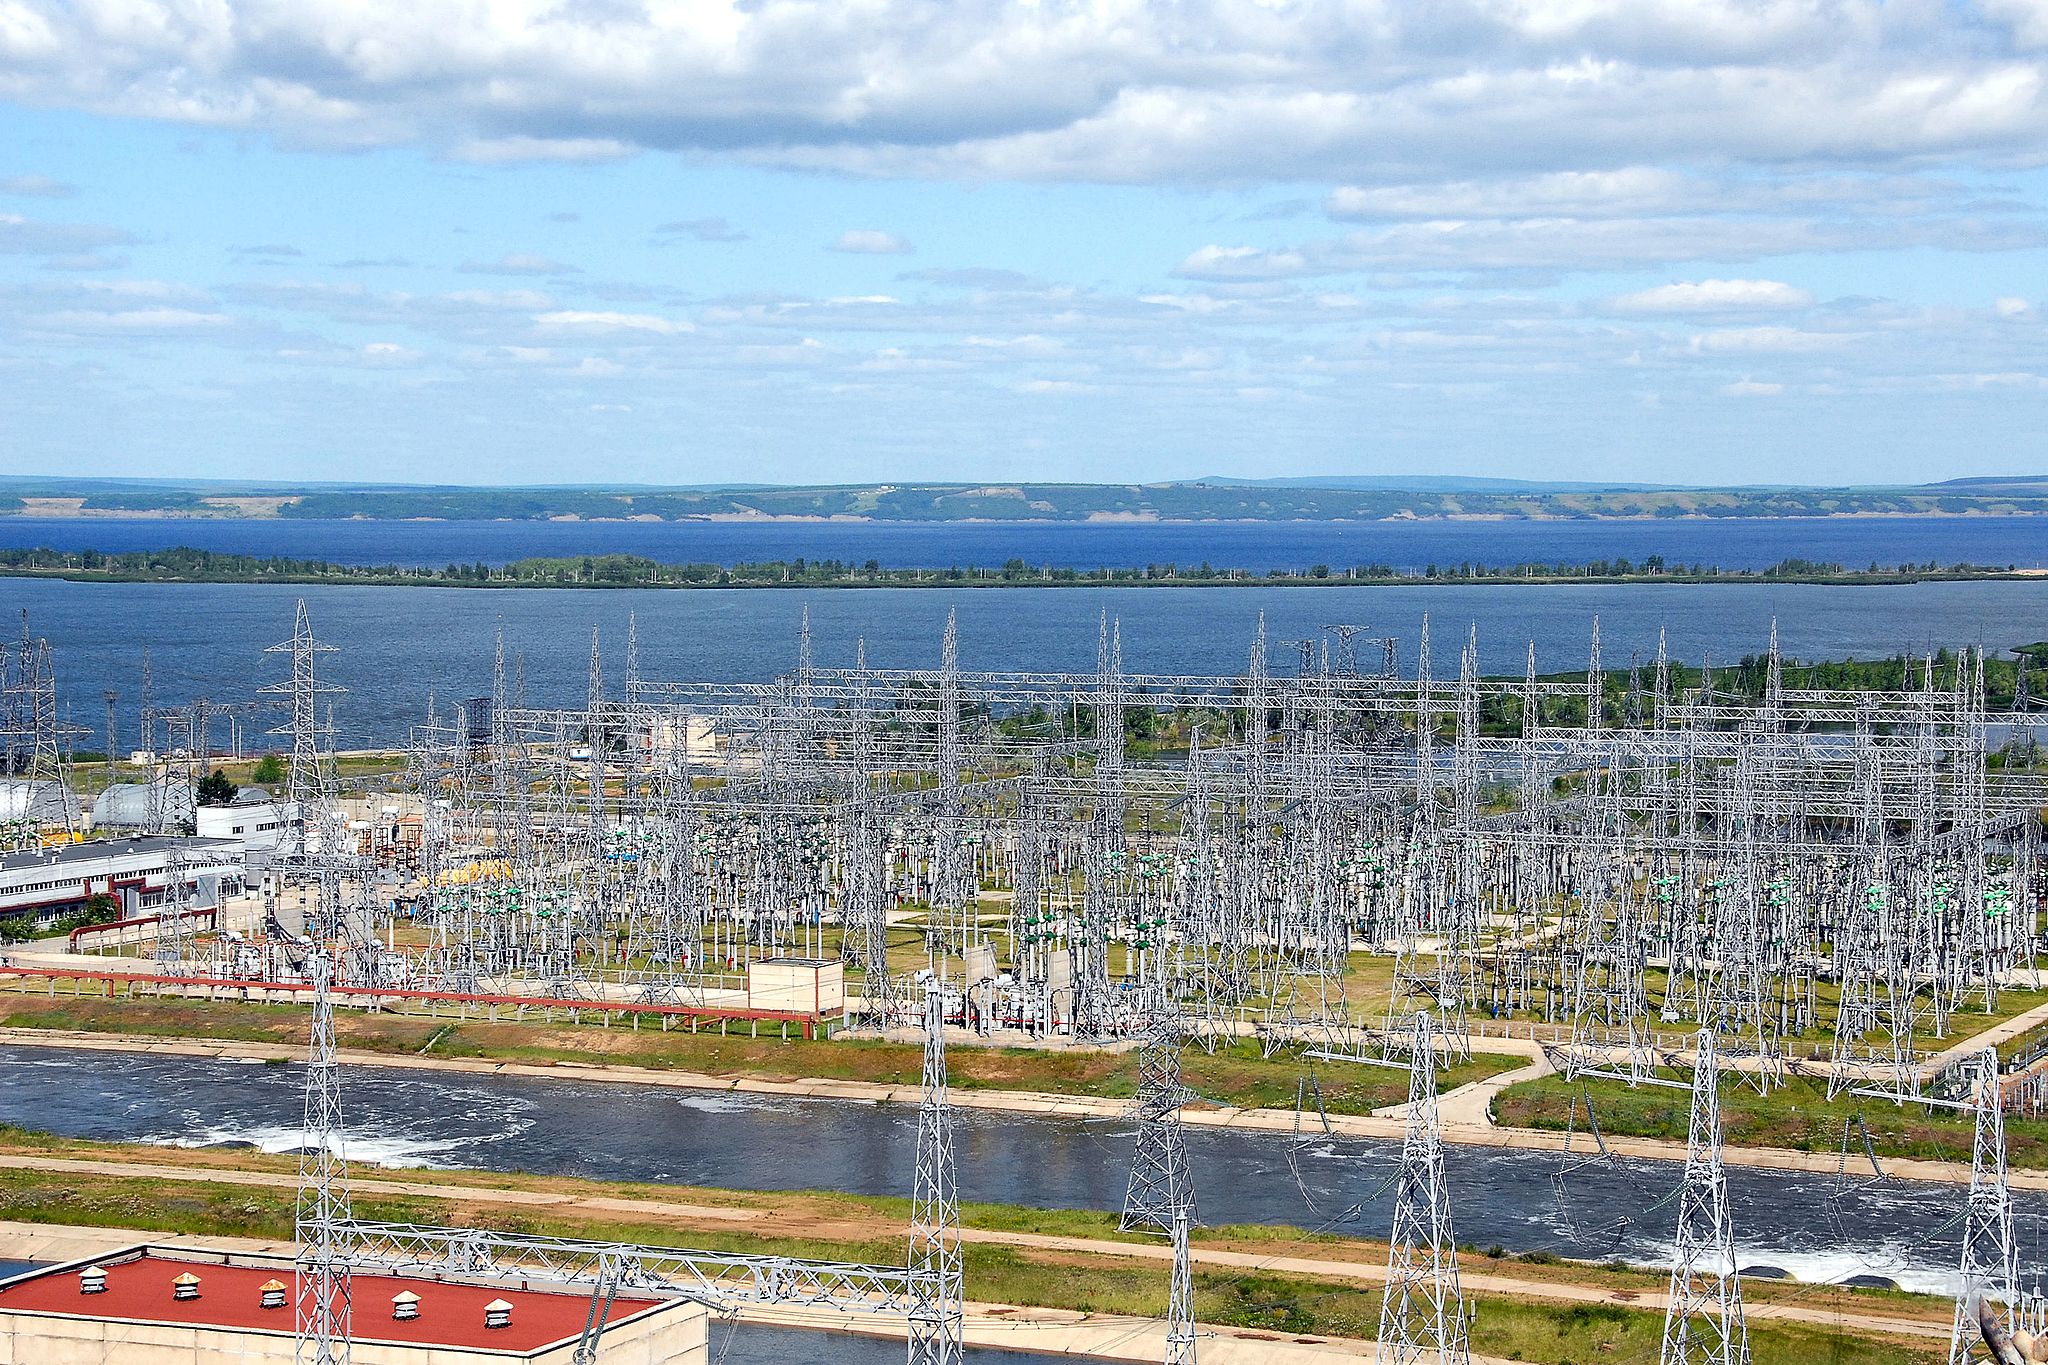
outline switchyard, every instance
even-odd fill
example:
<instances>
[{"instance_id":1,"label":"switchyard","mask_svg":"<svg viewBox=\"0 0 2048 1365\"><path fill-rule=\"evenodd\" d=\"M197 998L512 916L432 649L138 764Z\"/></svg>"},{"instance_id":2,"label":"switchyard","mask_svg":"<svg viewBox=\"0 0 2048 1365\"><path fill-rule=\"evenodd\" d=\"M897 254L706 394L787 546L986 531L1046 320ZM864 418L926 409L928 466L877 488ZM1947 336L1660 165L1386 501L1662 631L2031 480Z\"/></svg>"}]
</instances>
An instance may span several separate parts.
<instances>
[{"instance_id":1,"label":"switchyard","mask_svg":"<svg viewBox=\"0 0 2048 1365\"><path fill-rule=\"evenodd\" d=\"M963 1288L946 1072L947 1035L1041 1046L1134 1046L1140 1053L1137 1140L1122 1225L1166 1238L1174 1250L1167 1358L1196 1358L1188 1241L1199 1207L1180 1129L1182 1051L1254 1043L1267 1055L1408 1071L1407 1133L1381 1328L1381 1359L1465 1360L1468 1334L1436 1107L1438 1065L1494 1035L1537 1039L1566 1078L1690 1087L1692 1112L1662 1360L1736 1362L1748 1358L1720 1160L1723 1080L1770 1092L1801 1076L1837 1095L1970 1111L1977 1132L1951 1359L1981 1350L1980 1309L1994 1333L2041 1325L2041 1304L2022 1292L2004 1173L2003 1116L2035 1083L1951 1045L1957 1013L1993 1013L2002 991L2040 989L2043 773L2024 657L2004 710L1987 705L1987 657L1975 648L1905 660L1881 687L1793 686L1772 637L1755 690L1656 653L1613 669L1590 620L1584 676L1483 677L1474 633L1442 649L1424 619L1410 643L1345 625L1306 641L1248 640L1242 673L1203 677L1126 671L1115 622L1102 621L1092 673L984 672L963 665L950 621L928 670L817 662L802 630L788 671L768 683L642 677L631 627L616 677L592 638L587 695L573 708L527 705L517 655L501 640L486 692L422 714L400 771L343 782L335 765L321 645L302 604L275 683L289 830L268 863L260 912L240 931L183 911L191 882L173 866L148 939L100 963L162 984L303 992L314 1001L297 1327L321 1363L345 1358L352 1269L439 1267L587 1284L594 1309L625 1292L675 1293L707 1303L805 1302L906 1317L914 1362L959 1360ZM903 1267L845 1266L362 1223L348 1213L333 1016L337 1002L468 1011L566 1011L661 1026L913 1031L925 1044L910 1247ZM9 780L71 787L48 650L25 632L5 657ZM209 704L144 713L189 741L180 760L151 758L150 786L204 767ZM20 846L77 836L83 816L62 799L8 826ZM162 801L161 837L177 833L178 802Z\"/></svg>"}]
</instances>

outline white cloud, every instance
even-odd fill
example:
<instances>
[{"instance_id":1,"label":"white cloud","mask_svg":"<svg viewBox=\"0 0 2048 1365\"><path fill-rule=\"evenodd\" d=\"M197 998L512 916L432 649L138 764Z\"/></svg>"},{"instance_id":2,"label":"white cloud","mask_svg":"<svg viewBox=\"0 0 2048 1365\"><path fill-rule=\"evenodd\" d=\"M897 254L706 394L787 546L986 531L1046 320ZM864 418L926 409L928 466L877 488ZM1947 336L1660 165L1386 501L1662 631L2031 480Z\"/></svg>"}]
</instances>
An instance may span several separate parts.
<instances>
[{"instance_id":1,"label":"white cloud","mask_svg":"<svg viewBox=\"0 0 2048 1365\"><path fill-rule=\"evenodd\" d=\"M1809 353L1836 349L1849 343L1853 337L1837 333L1821 333L1776 326L1714 330L1702 333L1691 338L1690 349L1699 354L1733 353Z\"/></svg>"},{"instance_id":2,"label":"white cloud","mask_svg":"<svg viewBox=\"0 0 2048 1365\"><path fill-rule=\"evenodd\" d=\"M134 239L129 233L115 228L90 225L51 223L32 220L16 214L0 213L0 254L57 255L88 252L107 246L131 244Z\"/></svg>"},{"instance_id":3,"label":"white cloud","mask_svg":"<svg viewBox=\"0 0 2048 1365\"><path fill-rule=\"evenodd\" d=\"M72 332L152 333L224 327L230 320L225 314L167 307L105 311L79 310L60 310L41 315L31 320L48 330Z\"/></svg>"},{"instance_id":4,"label":"white cloud","mask_svg":"<svg viewBox=\"0 0 2048 1365\"><path fill-rule=\"evenodd\" d=\"M580 163L614 161L633 154L634 148L613 138L564 138L513 136L465 140L450 152L453 159L484 165L515 164L550 161Z\"/></svg>"},{"instance_id":5,"label":"white cloud","mask_svg":"<svg viewBox=\"0 0 2048 1365\"><path fill-rule=\"evenodd\" d=\"M1680 314L1798 309L1812 306L1815 298L1807 291L1780 281L1747 279L1708 279L1696 282L1676 283L1621 295L1612 300L1610 306L1619 312Z\"/></svg>"},{"instance_id":6,"label":"white cloud","mask_svg":"<svg viewBox=\"0 0 2048 1365\"><path fill-rule=\"evenodd\" d=\"M298 143L349 146L426 142L471 160L606 159L649 147L875 174L1185 182L1338 179L1360 186L1549 175L1627 175L1627 168L1701 162L1741 166L1875 165L1954 156L2039 157L2048 147L2042 60L2048 33L2041 0L1981 0L1973 6L1857 0L1595 0L1542 4L1486 0L1284 5L1262 0L935 7L920 0L713 0L687 5L513 3L455 10L410 0L125 0L122 4L13 0L0 12L0 98L217 127L260 129Z\"/></svg>"},{"instance_id":7,"label":"white cloud","mask_svg":"<svg viewBox=\"0 0 2048 1365\"><path fill-rule=\"evenodd\" d=\"M0 193L25 197L68 198L75 194L75 187L45 175L28 174L0 178Z\"/></svg>"},{"instance_id":8,"label":"white cloud","mask_svg":"<svg viewBox=\"0 0 2048 1365\"><path fill-rule=\"evenodd\" d=\"M2013 319L2026 318L2033 314L2033 305L2024 298L2007 296L1998 298L1994 303L1994 311L2000 318Z\"/></svg>"},{"instance_id":9,"label":"white cloud","mask_svg":"<svg viewBox=\"0 0 2048 1365\"><path fill-rule=\"evenodd\" d=\"M541 276L580 273L577 267L564 264L534 253L510 252L493 261L483 262L464 262L458 269L465 273Z\"/></svg>"},{"instance_id":10,"label":"white cloud","mask_svg":"<svg viewBox=\"0 0 2048 1365\"><path fill-rule=\"evenodd\" d=\"M562 310L539 315L534 319L536 324L545 330L589 334L636 334L673 335L696 330L690 323L649 314L597 311Z\"/></svg>"},{"instance_id":11,"label":"white cloud","mask_svg":"<svg viewBox=\"0 0 2048 1365\"><path fill-rule=\"evenodd\" d=\"M747 234L736 229L722 216L711 216L665 223L655 229L658 236L669 238L687 236L701 242L714 243L733 243L747 240Z\"/></svg>"},{"instance_id":12,"label":"white cloud","mask_svg":"<svg viewBox=\"0 0 2048 1365\"><path fill-rule=\"evenodd\" d=\"M1438 219L1400 223L1287 247L1205 246L1187 256L1174 272L1185 278L1224 281L1268 281L1314 275L1369 272L1393 284L1412 283L1412 276L1449 272L1516 276L1541 285L1567 273L1661 267L1694 262L1741 262L1786 255L1922 248L1951 251L2035 250L2048 245L2048 220L2017 217L2002 219L1949 212L1937 215L1741 217L1697 215L1596 219L1554 217L1477 220Z\"/></svg>"},{"instance_id":13,"label":"white cloud","mask_svg":"<svg viewBox=\"0 0 2048 1365\"><path fill-rule=\"evenodd\" d=\"M1722 386L1718 391L1723 395L1739 397L1765 397L1782 395L1785 391L1785 386L1779 383L1758 381L1745 379Z\"/></svg>"},{"instance_id":14,"label":"white cloud","mask_svg":"<svg viewBox=\"0 0 2048 1365\"><path fill-rule=\"evenodd\" d=\"M1722 207L1723 200L1707 202L1715 187L1693 176L1658 167L1631 167L1612 171L1566 171L1497 180L1373 187L1340 187L1330 195L1325 208L1332 217L1368 220L1626 216L1676 208Z\"/></svg>"},{"instance_id":15,"label":"white cloud","mask_svg":"<svg viewBox=\"0 0 2048 1365\"><path fill-rule=\"evenodd\" d=\"M842 233L831 245L830 249L839 252L861 254L909 254L914 250L909 243L896 234L872 229L854 229Z\"/></svg>"}]
</instances>

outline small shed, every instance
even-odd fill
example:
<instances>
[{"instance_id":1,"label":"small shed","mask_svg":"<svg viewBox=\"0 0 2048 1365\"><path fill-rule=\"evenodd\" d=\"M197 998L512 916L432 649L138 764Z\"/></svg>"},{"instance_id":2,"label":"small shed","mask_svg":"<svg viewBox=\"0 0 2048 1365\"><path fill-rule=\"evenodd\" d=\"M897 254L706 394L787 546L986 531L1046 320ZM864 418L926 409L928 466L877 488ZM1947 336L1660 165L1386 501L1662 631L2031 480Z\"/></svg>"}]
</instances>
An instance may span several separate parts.
<instances>
[{"instance_id":1,"label":"small shed","mask_svg":"<svg viewBox=\"0 0 2048 1365\"><path fill-rule=\"evenodd\" d=\"M843 1015L845 1004L844 964L839 960L784 957L755 960L747 966L748 1008L830 1017Z\"/></svg>"}]
</instances>

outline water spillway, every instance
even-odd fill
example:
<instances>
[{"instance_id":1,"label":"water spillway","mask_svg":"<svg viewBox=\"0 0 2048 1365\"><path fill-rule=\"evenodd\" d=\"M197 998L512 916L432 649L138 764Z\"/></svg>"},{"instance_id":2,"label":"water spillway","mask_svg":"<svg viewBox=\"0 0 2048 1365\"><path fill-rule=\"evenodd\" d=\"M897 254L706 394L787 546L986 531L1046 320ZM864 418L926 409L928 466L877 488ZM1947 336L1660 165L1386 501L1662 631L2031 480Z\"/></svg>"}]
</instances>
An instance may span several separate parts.
<instances>
[{"instance_id":1,"label":"water spillway","mask_svg":"<svg viewBox=\"0 0 2048 1365\"><path fill-rule=\"evenodd\" d=\"M826 1189L873 1195L908 1195L916 1114L908 1107L383 1067L351 1073L345 1087L349 1158L361 1166L495 1170L752 1190ZM195 1146L243 1142L277 1153L301 1146L302 1070L299 1066L39 1047L0 1047L0 1121L79 1138ZM1875 1274L1930 1293L1950 1289L1961 1192L1954 1187L1731 1167L1727 1179L1742 1264L1777 1267L1810 1282ZM1677 1163L1605 1161L1564 1164L1558 1154L1450 1147L1446 1159L1461 1244L1660 1265L1668 1259ZM1296 1143L1289 1135L1191 1128L1187 1135L1202 1222L1288 1225L1367 1238L1386 1235L1399 1144L1348 1138ZM1130 1130L1123 1124L964 1110L955 1116L961 1199L1060 1208L1117 1209L1123 1196L1130 1152ZM2022 1191L2014 1195L2023 1265L2040 1265L2048 1196Z\"/></svg>"}]
</instances>

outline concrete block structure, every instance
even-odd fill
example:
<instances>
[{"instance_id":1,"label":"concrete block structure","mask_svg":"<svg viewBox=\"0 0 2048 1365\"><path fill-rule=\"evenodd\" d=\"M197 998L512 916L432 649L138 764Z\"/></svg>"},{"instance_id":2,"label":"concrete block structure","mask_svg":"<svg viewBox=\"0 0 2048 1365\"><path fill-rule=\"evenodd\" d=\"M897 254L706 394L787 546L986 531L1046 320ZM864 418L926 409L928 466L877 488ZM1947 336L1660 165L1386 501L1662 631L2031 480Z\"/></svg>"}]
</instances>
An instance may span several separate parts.
<instances>
[{"instance_id":1,"label":"concrete block structure","mask_svg":"<svg viewBox=\"0 0 2048 1365\"><path fill-rule=\"evenodd\" d=\"M844 964L836 959L766 958L747 964L747 1002L749 1009L809 1014L821 1017L836 1017L845 1011Z\"/></svg>"}]
</instances>

